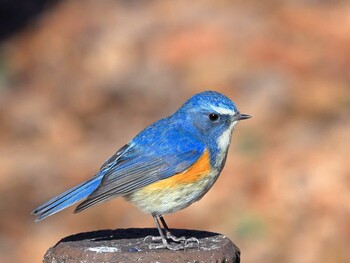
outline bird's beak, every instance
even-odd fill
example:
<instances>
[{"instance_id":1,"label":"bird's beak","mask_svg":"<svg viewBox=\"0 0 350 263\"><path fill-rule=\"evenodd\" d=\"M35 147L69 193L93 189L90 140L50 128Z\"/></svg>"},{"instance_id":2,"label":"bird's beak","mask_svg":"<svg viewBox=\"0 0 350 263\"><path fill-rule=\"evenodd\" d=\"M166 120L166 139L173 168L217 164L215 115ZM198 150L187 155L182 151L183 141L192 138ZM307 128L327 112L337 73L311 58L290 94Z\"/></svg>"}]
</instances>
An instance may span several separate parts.
<instances>
[{"instance_id":1,"label":"bird's beak","mask_svg":"<svg viewBox=\"0 0 350 263\"><path fill-rule=\"evenodd\" d=\"M238 112L234 117L234 119L238 121L247 119L251 118L251 116L247 114L242 114Z\"/></svg>"}]
</instances>

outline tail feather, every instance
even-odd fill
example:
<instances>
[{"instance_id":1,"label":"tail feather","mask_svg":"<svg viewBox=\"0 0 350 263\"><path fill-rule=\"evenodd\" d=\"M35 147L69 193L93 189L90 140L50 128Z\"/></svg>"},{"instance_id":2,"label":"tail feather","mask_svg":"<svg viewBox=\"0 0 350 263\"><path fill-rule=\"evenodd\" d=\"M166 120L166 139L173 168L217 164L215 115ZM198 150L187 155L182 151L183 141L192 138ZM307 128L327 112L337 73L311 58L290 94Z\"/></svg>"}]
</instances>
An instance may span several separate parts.
<instances>
[{"instance_id":1,"label":"tail feather","mask_svg":"<svg viewBox=\"0 0 350 263\"><path fill-rule=\"evenodd\" d=\"M87 197L97 188L100 183L102 179L102 175L98 175L78 185L55 197L50 200L32 211L32 214L36 215L37 217L35 221L39 221L56 213L78 202Z\"/></svg>"}]
</instances>

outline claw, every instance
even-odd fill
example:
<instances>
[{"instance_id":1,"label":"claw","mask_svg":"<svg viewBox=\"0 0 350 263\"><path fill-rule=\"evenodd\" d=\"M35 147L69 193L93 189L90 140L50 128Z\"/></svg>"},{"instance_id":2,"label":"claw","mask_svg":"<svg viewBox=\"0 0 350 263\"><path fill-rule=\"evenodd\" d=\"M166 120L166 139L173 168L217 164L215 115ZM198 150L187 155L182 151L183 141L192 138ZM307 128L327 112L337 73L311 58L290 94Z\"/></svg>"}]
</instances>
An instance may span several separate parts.
<instances>
[{"instance_id":1,"label":"claw","mask_svg":"<svg viewBox=\"0 0 350 263\"><path fill-rule=\"evenodd\" d=\"M169 231L169 235L168 233L165 239L161 236L146 236L143 241L144 244L149 242L150 241L153 243L148 244L149 249L158 249L167 248L167 249L175 251L182 250L189 248L193 248L195 247L199 248L199 241L196 237L187 238L183 236L179 237L173 236ZM175 242L169 242L170 240Z\"/></svg>"},{"instance_id":2,"label":"claw","mask_svg":"<svg viewBox=\"0 0 350 263\"><path fill-rule=\"evenodd\" d=\"M173 251L184 250L185 248L186 247L182 244L171 244L166 241L161 244L151 244L149 245L149 249L159 249L166 248Z\"/></svg>"},{"instance_id":3,"label":"claw","mask_svg":"<svg viewBox=\"0 0 350 263\"><path fill-rule=\"evenodd\" d=\"M170 231L166 231L166 238L171 240L175 242L180 242L184 244L185 246L186 247L192 243L196 243L198 248L199 248L199 241L198 239L194 237L186 238L185 236L177 237L173 235L172 235ZM191 247L190 245L189 247Z\"/></svg>"},{"instance_id":4,"label":"claw","mask_svg":"<svg viewBox=\"0 0 350 263\"><path fill-rule=\"evenodd\" d=\"M166 248L170 250L176 251L180 250L185 249L185 246L186 242L184 242L184 241L179 244L173 243L169 243L167 239L168 238L164 238L161 236L146 236L143 241L144 245L150 239L151 242L154 242L148 245L149 249L159 249Z\"/></svg>"},{"instance_id":5,"label":"claw","mask_svg":"<svg viewBox=\"0 0 350 263\"><path fill-rule=\"evenodd\" d=\"M160 242L162 241L162 237L160 236L154 236L148 235L150 236L147 236L143 239L143 243L146 243L148 239L151 239L152 242Z\"/></svg>"},{"instance_id":6,"label":"claw","mask_svg":"<svg viewBox=\"0 0 350 263\"><path fill-rule=\"evenodd\" d=\"M186 245L187 241L186 243L187 240L185 236L177 237L173 235L172 235L170 231L166 231L166 238L169 239L170 239L175 242L185 242Z\"/></svg>"},{"instance_id":7,"label":"claw","mask_svg":"<svg viewBox=\"0 0 350 263\"><path fill-rule=\"evenodd\" d=\"M198 239L194 237L192 237L187 239L186 238L185 245L185 249L188 248L192 248L196 246L198 250L200 247L199 243L200 245L200 243Z\"/></svg>"}]
</instances>

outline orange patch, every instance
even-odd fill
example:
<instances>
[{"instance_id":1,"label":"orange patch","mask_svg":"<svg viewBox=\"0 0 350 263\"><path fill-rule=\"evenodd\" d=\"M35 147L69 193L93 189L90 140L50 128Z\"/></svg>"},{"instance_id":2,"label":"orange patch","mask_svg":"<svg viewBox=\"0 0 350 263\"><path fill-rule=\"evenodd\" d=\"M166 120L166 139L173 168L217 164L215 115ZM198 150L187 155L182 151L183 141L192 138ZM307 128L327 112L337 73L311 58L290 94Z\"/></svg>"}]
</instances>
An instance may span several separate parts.
<instances>
[{"instance_id":1,"label":"orange patch","mask_svg":"<svg viewBox=\"0 0 350 263\"><path fill-rule=\"evenodd\" d=\"M208 174L211 168L209 154L207 150L205 150L202 156L190 167L185 171L181 173L175 174L175 175L163 180L161 180L150 185L145 187L145 191L150 190L150 191L160 189L179 186L177 185L181 184L185 184L192 183L197 181Z\"/></svg>"}]
</instances>

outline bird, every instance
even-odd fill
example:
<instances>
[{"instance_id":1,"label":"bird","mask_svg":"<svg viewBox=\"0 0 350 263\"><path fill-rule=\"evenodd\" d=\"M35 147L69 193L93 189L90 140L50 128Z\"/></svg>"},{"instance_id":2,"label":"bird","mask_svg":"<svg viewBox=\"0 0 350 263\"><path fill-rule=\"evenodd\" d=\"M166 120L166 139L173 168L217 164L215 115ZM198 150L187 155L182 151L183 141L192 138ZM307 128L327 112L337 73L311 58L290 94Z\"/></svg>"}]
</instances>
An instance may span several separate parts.
<instances>
[{"instance_id":1,"label":"bird","mask_svg":"<svg viewBox=\"0 0 350 263\"><path fill-rule=\"evenodd\" d=\"M148 126L122 147L102 165L98 173L91 178L53 198L32 211L36 217L35 221L40 221L80 201L74 212L75 214L102 202L118 197L123 197L128 201L134 204L147 214L151 214L160 235L151 237L152 241L149 245L150 249L166 248L172 250L180 250L200 242L194 237L177 237L172 234L164 219L163 215L173 213L183 209L202 198L215 183L224 167L233 131L239 121L251 118L250 115L240 113L234 103L226 96L218 92L209 90L198 93L189 98L176 112Z\"/></svg>"}]
</instances>

